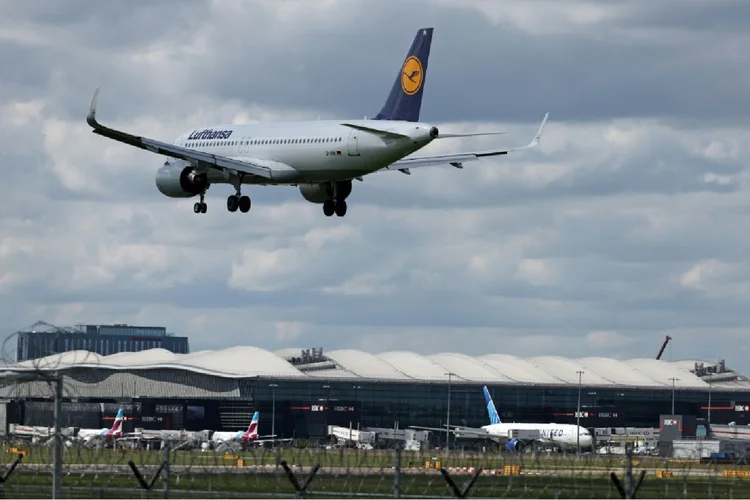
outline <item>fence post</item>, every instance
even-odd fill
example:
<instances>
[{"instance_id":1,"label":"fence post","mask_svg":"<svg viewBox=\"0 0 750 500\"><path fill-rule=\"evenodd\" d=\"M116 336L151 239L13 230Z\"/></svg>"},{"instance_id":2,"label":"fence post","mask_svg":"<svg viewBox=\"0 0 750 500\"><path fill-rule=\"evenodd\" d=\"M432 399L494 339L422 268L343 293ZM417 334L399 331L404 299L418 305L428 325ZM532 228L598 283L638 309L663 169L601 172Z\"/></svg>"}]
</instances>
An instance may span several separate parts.
<instances>
[{"instance_id":1,"label":"fence post","mask_svg":"<svg viewBox=\"0 0 750 500\"><path fill-rule=\"evenodd\" d=\"M394 498L400 498L400 486L401 464L401 448L400 443L396 440L396 446L395 450L396 454L396 460L394 478Z\"/></svg>"},{"instance_id":2,"label":"fence post","mask_svg":"<svg viewBox=\"0 0 750 500\"><path fill-rule=\"evenodd\" d=\"M164 473L163 477L164 493L164 497L165 499L169 498L170 476L170 444L168 440L163 440L164 450Z\"/></svg>"},{"instance_id":3,"label":"fence post","mask_svg":"<svg viewBox=\"0 0 750 500\"><path fill-rule=\"evenodd\" d=\"M54 399L54 454L53 477L53 487L52 498L56 499L60 498L61 490L62 468L62 449L63 441L61 433L62 404L63 394L63 373L57 372L54 379L55 386Z\"/></svg>"}]
</instances>

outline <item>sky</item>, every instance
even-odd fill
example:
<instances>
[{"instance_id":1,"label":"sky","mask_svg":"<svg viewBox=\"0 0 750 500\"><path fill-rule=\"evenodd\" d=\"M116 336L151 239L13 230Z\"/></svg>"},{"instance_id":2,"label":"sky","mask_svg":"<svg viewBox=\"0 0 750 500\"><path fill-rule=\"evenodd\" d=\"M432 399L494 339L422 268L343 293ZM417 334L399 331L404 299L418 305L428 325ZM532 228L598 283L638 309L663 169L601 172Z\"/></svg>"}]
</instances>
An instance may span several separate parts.
<instances>
[{"instance_id":1,"label":"sky","mask_svg":"<svg viewBox=\"0 0 750 500\"><path fill-rule=\"evenodd\" d=\"M727 365L750 374L750 182L750 66L747 61L749 11L744 0L671 1L413 0L220 1L170 0L23 2L0 0L0 153L5 191L0 208L0 323L8 336L40 320L59 326L120 323L166 326L170 332L189 336L192 351L248 345L274 350L288 347L434 353L599 356L623 359L655 356L666 334L673 337L663 359L726 359ZM546 111L551 115L538 149L468 163L463 170L442 166L415 170L409 177L396 172L375 173L354 184L346 217L323 217L321 206L304 201L296 187L249 187L254 206L248 214L228 213L224 205L231 186L213 186L207 194L208 214L193 214L193 200L166 199L155 187L154 174L166 158L94 135L84 120L95 87L101 87L97 117L102 123L170 143L183 132L205 124L374 117L383 104L418 28L435 27L420 118L445 132L508 131L508 135L437 141L422 153L456 152L527 144Z\"/></svg>"}]
</instances>

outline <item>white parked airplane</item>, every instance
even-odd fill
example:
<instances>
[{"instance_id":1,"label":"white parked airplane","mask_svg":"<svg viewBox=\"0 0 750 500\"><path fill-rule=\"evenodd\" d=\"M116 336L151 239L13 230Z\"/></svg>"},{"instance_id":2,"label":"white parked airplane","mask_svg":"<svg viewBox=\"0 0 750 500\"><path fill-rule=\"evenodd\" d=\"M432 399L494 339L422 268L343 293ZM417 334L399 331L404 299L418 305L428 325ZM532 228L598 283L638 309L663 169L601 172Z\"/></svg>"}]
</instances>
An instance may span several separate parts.
<instances>
[{"instance_id":1,"label":"white parked airplane","mask_svg":"<svg viewBox=\"0 0 750 500\"><path fill-rule=\"evenodd\" d=\"M260 439L263 438L275 438L275 435L259 435L258 429L259 423L259 411L255 411L250 424L246 431L215 431L211 436L210 440L214 445L225 444L239 443L243 445L253 443L262 443L271 441L280 442L291 441L291 439Z\"/></svg>"},{"instance_id":2,"label":"white parked airplane","mask_svg":"<svg viewBox=\"0 0 750 500\"><path fill-rule=\"evenodd\" d=\"M236 191L226 199L229 212L247 212L252 204L250 198L240 192L244 184L297 186L306 201L322 204L325 216L345 216L347 209L346 200L352 190L352 182L372 173L393 170L408 174L414 168L446 164L462 169L464 162L534 147L538 144L548 113L544 118L537 133L528 145L521 147L415 157L408 156L437 139L498 134L503 132L467 134L440 134L437 127L419 121L433 28L419 29L382 110L371 120L327 120L306 122L214 125L190 129L178 137L172 144L130 134L101 125L95 117L99 88L95 91L86 120L95 133L123 143L170 157L156 173L156 186L161 193L172 198L200 197L194 205L194 213L206 213L207 207L203 197L211 184L231 184Z\"/></svg>"},{"instance_id":3,"label":"white parked airplane","mask_svg":"<svg viewBox=\"0 0 750 500\"><path fill-rule=\"evenodd\" d=\"M591 434L586 428L571 424L539 423L502 423L500 419L492 399L486 386L483 386L483 392L491 424L476 428L457 426L452 426L451 432L457 437L482 438L489 438L504 445L507 451L516 452L521 451L534 442L544 445L555 446L565 449L576 449L579 444L581 450L592 448L593 438ZM512 431L538 431L539 437L526 441L512 437ZM422 429L445 432L445 429L418 427ZM578 433L580 433L580 443L578 443Z\"/></svg>"},{"instance_id":4,"label":"white parked airplane","mask_svg":"<svg viewBox=\"0 0 750 500\"><path fill-rule=\"evenodd\" d=\"M124 420L124 412L122 408L120 408L117 413L115 419L111 428L92 429L82 428L77 433L76 439L85 443L89 443L95 440L101 440L105 441L116 440L123 437L122 425Z\"/></svg>"}]
</instances>

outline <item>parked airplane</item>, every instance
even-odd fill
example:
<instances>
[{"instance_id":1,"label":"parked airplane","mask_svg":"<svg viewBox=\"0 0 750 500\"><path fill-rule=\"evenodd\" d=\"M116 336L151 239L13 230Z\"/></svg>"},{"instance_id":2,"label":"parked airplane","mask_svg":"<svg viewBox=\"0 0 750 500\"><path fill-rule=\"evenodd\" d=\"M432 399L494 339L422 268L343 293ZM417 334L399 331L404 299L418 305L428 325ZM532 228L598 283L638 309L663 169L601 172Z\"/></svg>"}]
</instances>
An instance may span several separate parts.
<instances>
[{"instance_id":1,"label":"parked airplane","mask_svg":"<svg viewBox=\"0 0 750 500\"><path fill-rule=\"evenodd\" d=\"M261 443L271 441L280 442L292 440L290 439L259 439L262 438L275 438L275 435L265 435L261 436L258 434L259 416L259 411L255 411L250 424L246 431L238 431L234 432L230 431L215 431L211 437L210 441L215 445L221 444L242 443L240 444Z\"/></svg>"},{"instance_id":2,"label":"parked airplane","mask_svg":"<svg viewBox=\"0 0 750 500\"><path fill-rule=\"evenodd\" d=\"M122 425L124 420L124 412L122 408L120 408L117 413L115 419L111 428L91 429L81 428L78 432L76 438L87 443L97 439L101 439L105 440L116 439L123 437Z\"/></svg>"},{"instance_id":3,"label":"parked airplane","mask_svg":"<svg viewBox=\"0 0 750 500\"><path fill-rule=\"evenodd\" d=\"M578 443L577 437L580 432L580 449L592 448L593 438L588 430L573 424L537 423L502 423L496 409L493 401L486 386L484 386L483 391L489 417L490 424L477 428L457 426L452 426L451 432L457 437L488 438L500 443L504 443L505 449L512 452L518 452L535 442L543 445L556 446L566 449L576 449ZM539 437L534 439L526 440L518 439L511 436L512 431L538 431ZM445 429L419 427L428 430L445 432Z\"/></svg>"},{"instance_id":4,"label":"parked airplane","mask_svg":"<svg viewBox=\"0 0 750 500\"><path fill-rule=\"evenodd\" d=\"M174 198L200 197L194 205L194 213L206 213L205 193L211 184L231 184L236 191L226 199L229 212L249 212L251 199L241 191L243 185L282 185L297 186L303 198L311 203L322 204L325 216L344 216L348 210L346 200L351 193L353 180L362 181L365 175L386 171L399 171L407 175L414 168L446 164L462 169L465 162L535 147L539 142L548 113L530 144L521 147L415 157L408 156L437 139L502 134L498 132L466 134L441 134L436 126L419 121L433 28L419 29L382 110L371 120L326 120L305 122L213 125L193 128L180 135L172 144L134 135L102 125L95 119L99 88L95 91L87 118L88 123L96 134L133 146L170 157L156 173L156 187L163 195Z\"/></svg>"}]
</instances>

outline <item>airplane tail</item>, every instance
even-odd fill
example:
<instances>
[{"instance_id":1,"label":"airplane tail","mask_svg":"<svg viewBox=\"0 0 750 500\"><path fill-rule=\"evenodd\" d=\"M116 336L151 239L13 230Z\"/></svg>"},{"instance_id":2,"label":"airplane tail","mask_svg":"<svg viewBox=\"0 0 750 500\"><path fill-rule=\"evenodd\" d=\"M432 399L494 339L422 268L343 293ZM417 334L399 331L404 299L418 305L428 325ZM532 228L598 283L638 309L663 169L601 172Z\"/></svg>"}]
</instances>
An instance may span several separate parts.
<instances>
[{"instance_id":1,"label":"airplane tail","mask_svg":"<svg viewBox=\"0 0 750 500\"><path fill-rule=\"evenodd\" d=\"M113 435L117 436L122 434L122 426L124 418L124 410L121 408L119 409L112 427L107 434L109 435Z\"/></svg>"},{"instance_id":2,"label":"airplane tail","mask_svg":"<svg viewBox=\"0 0 750 500\"><path fill-rule=\"evenodd\" d=\"M486 386L484 386L483 389L484 397L488 412L490 421L490 424L500 424L501 422L493 401Z\"/></svg>"},{"instance_id":3,"label":"airplane tail","mask_svg":"<svg viewBox=\"0 0 750 500\"><path fill-rule=\"evenodd\" d=\"M257 439L259 435L258 432L259 415L259 411L255 411L250 424L247 430L243 436L243 440L250 441Z\"/></svg>"},{"instance_id":4,"label":"airplane tail","mask_svg":"<svg viewBox=\"0 0 750 500\"><path fill-rule=\"evenodd\" d=\"M424 87L433 32L433 28L423 28L417 32L406 58L399 71L387 100L379 113L375 116L375 120L401 120L415 122L419 120L423 91Z\"/></svg>"}]
</instances>

